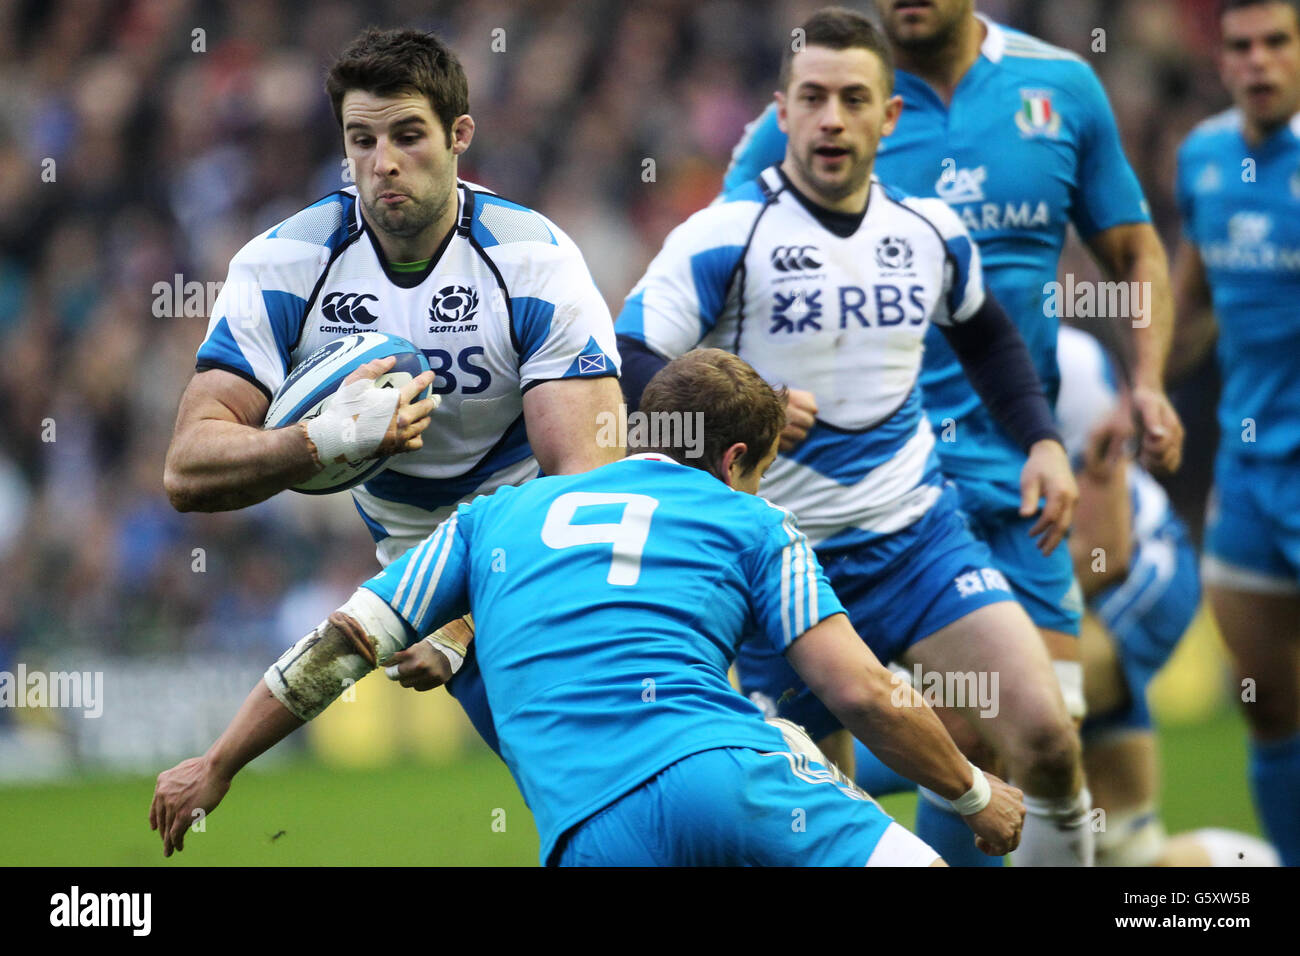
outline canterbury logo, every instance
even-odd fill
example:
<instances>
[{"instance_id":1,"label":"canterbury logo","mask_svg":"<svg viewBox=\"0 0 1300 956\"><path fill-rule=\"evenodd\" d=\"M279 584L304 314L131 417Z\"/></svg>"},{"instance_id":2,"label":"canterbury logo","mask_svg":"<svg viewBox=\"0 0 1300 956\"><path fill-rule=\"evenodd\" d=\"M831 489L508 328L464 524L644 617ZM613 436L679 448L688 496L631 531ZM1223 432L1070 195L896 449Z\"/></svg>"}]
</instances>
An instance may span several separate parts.
<instances>
[{"instance_id":1,"label":"canterbury logo","mask_svg":"<svg viewBox=\"0 0 1300 956\"><path fill-rule=\"evenodd\" d=\"M771 253L770 260L774 268L782 272L821 268L823 264L820 258L820 252L814 245L786 246L774 248Z\"/></svg>"},{"instance_id":2,"label":"canterbury logo","mask_svg":"<svg viewBox=\"0 0 1300 956\"><path fill-rule=\"evenodd\" d=\"M353 324L370 325L376 322L379 317L366 309L365 302L378 302L374 294L332 292L324 298L321 308L323 316L330 321Z\"/></svg>"}]
</instances>

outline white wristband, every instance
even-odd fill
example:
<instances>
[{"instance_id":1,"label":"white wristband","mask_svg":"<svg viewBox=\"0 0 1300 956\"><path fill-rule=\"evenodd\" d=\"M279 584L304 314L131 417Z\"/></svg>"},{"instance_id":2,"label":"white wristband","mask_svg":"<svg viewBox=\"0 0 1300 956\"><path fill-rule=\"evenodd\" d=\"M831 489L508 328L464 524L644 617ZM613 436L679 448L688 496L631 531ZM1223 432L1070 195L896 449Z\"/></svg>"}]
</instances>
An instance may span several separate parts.
<instances>
[{"instance_id":1,"label":"white wristband","mask_svg":"<svg viewBox=\"0 0 1300 956\"><path fill-rule=\"evenodd\" d=\"M307 435L316 447L317 456L322 466L338 463L357 461L372 457L380 446L391 422L400 398L399 389L377 387L372 379L361 379L342 387L328 400L320 413L306 422Z\"/></svg>"},{"instance_id":2,"label":"white wristband","mask_svg":"<svg viewBox=\"0 0 1300 956\"><path fill-rule=\"evenodd\" d=\"M971 763L974 780L972 787L960 797L949 802L955 812L963 816L975 814L985 809L991 798L991 787L982 771Z\"/></svg>"},{"instance_id":3,"label":"white wristband","mask_svg":"<svg viewBox=\"0 0 1300 956\"><path fill-rule=\"evenodd\" d=\"M436 633L423 639L448 659L453 677L464 663L464 655L467 650L449 639L439 638Z\"/></svg>"}]
</instances>

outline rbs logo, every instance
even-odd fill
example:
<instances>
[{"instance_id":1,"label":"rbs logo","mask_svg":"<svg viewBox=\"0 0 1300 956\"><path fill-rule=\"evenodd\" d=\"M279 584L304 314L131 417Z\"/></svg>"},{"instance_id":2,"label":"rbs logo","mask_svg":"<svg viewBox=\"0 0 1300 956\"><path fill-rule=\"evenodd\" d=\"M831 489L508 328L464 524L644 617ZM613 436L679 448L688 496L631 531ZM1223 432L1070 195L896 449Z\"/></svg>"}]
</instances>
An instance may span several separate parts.
<instances>
[{"instance_id":1,"label":"rbs logo","mask_svg":"<svg viewBox=\"0 0 1300 956\"><path fill-rule=\"evenodd\" d=\"M925 287L916 283L905 288L891 284L878 284L870 287L870 292L858 286L842 286L837 289L839 319L838 329L847 329L851 318L861 327L890 327L905 324L919 326L925 322L929 311L923 296ZM799 290L789 294L775 292L771 315L772 323L768 334L821 331L824 314L820 289L815 291Z\"/></svg>"},{"instance_id":2,"label":"rbs logo","mask_svg":"<svg viewBox=\"0 0 1300 956\"><path fill-rule=\"evenodd\" d=\"M420 350L429 358L431 369L438 377L431 388L433 394L447 394L457 389L458 381L457 375L453 371L453 367L458 368L461 373L476 379L474 384L461 383L460 391L464 394L471 395L483 392L491 385L491 373L485 368L470 361L485 354L485 349L480 346L472 346L461 350L454 360L452 353L443 349L424 349Z\"/></svg>"},{"instance_id":3,"label":"rbs logo","mask_svg":"<svg viewBox=\"0 0 1300 956\"><path fill-rule=\"evenodd\" d=\"M926 305L921 297L925 286L913 284L907 288L905 302L903 288L890 284L877 284L872 287L871 301L874 307L875 325L880 327L899 326L905 321L911 325L922 325L927 315ZM873 324L868 315L864 315L864 307L868 301L868 295L863 289L853 286L843 286L838 289L840 312L840 329L847 328L850 315L862 326L870 328Z\"/></svg>"}]
</instances>

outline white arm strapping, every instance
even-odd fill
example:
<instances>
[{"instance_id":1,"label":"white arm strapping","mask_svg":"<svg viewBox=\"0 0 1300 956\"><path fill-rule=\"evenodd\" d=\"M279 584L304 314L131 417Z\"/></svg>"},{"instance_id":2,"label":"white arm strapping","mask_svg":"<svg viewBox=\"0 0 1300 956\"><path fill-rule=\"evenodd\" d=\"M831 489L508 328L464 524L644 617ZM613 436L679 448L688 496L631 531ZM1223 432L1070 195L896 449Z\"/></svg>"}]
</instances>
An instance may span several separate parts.
<instances>
[{"instance_id":1,"label":"white arm strapping","mask_svg":"<svg viewBox=\"0 0 1300 956\"><path fill-rule=\"evenodd\" d=\"M273 695L298 719L308 721L318 715L350 686L373 668L341 631L327 620L291 647L265 672L264 681ZM371 643L377 660L385 659L406 646L406 630L400 617L379 596L364 588L359 588L339 610L357 622Z\"/></svg>"}]
</instances>

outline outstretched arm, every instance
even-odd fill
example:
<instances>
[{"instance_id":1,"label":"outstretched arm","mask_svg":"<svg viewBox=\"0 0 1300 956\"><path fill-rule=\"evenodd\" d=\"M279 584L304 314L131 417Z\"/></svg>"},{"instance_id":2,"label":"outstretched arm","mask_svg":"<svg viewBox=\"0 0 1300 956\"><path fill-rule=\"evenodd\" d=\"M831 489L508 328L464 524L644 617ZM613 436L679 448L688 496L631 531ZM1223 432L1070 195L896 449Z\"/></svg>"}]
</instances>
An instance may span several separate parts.
<instances>
[{"instance_id":1,"label":"outstretched arm","mask_svg":"<svg viewBox=\"0 0 1300 956\"><path fill-rule=\"evenodd\" d=\"M230 784L245 765L325 710L340 694L380 663L387 663L411 641L412 628L378 593L359 587L350 600L273 663L239 709L233 720L204 756L191 758L159 775L149 810L149 829L160 831L164 856L171 856L173 849L185 849L185 832L197 818L213 811L230 789ZM453 597L463 592L463 576L453 572L438 578L447 582L440 601L430 601L434 611L445 612ZM455 519L448 519L438 531L454 532ZM415 548L393 566L407 562ZM371 583L383 588L382 574ZM432 536L426 544L438 544ZM437 590L438 580L429 585Z\"/></svg>"},{"instance_id":2,"label":"outstretched arm","mask_svg":"<svg viewBox=\"0 0 1300 956\"><path fill-rule=\"evenodd\" d=\"M952 801L977 836L977 845L986 853L1003 854L1016 848L1025 813L1021 792L989 774L981 774L960 752L935 713L912 686L893 677L858 636L845 614L836 614L822 620L799 637L786 652L789 663L841 722L890 768Z\"/></svg>"}]
</instances>

